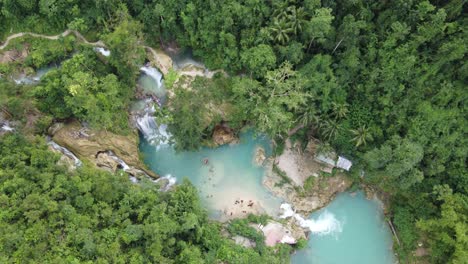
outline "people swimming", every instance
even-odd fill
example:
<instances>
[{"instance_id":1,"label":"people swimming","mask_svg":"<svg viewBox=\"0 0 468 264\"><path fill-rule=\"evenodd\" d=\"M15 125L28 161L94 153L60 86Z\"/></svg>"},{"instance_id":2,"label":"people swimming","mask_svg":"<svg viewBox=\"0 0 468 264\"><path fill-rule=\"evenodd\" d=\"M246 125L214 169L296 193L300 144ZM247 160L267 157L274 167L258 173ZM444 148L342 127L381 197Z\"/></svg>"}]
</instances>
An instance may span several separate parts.
<instances>
[{"instance_id":1,"label":"people swimming","mask_svg":"<svg viewBox=\"0 0 468 264\"><path fill-rule=\"evenodd\" d=\"M204 158L203 161L204 165L208 165L209 161L208 158Z\"/></svg>"}]
</instances>

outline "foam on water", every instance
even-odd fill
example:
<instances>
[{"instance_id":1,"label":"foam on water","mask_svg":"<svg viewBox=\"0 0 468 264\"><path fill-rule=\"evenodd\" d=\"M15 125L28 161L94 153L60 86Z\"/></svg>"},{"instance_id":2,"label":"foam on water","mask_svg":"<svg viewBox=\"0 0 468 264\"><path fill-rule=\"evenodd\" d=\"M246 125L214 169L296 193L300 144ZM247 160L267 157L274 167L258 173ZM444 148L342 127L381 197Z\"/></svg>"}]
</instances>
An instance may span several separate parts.
<instances>
[{"instance_id":1,"label":"foam on water","mask_svg":"<svg viewBox=\"0 0 468 264\"><path fill-rule=\"evenodd\" d=\"M142 116L137 118L136 122L138 128L145 138L150 144L159 146L168 144L171 136L167 129L167 125L163 124L157 124L156 119L152 114L152 112L146 112Z\"/></svg>"},{"instance_id":2,"label":"foam on water","mask_svg":"<svg viewBox=\"0 0 468 264\"><path fill-rule=\"evenodd\" d=\"M106 49L102 47L95 47L94 50L98 52L104 56L106 57L110 56L111 53L110 50Z\"/></svg>"},{"instance_id":3,"label":"foam on water","mask_svg":"<svg viewBox=\"0 0 468 264\"><path fill-rule=\"evenodd\" d=\"M162 190L162 191L166 191L170 189L170 188L176 184L177 180L178 179L174 177L170 174L167 175L162 177L156 180L153 180L153 182L157 183L163 180L167 180L168 183L166 185Z\"/></svg>"},{"instance_id":4,"label":"foam on water","mask_svg":"<svg viewBox=\"0 0 468 264\"><path fill-rule=\"evenodd\" d=\"M7 131L14 131L14 128L13 128L7 124L3 124L1 128L2 130Z\"/></svg>"},{"instance_id":5,"label":"foam on water","mask_svg":"<svg viewBox=\"0 0 468 264\"><path fill-rule=\"evenodd\" d=\"M51 146L54 149L60 152L66 156L74 160L74 163L76 167L78 167L82 166L82 164L81 160L77 157L70 151L66 148L59 145L55 142L53 141L49 138L47 138L47 144Z\"/></svg>"},{"instance_id":6,"label":"foam on water","mask_svg":"<svg viewBox=\"0 0 468 264\"><path fill-rule=\"evenodd\" d=\"M316 220L312 219L305 219L299 214L295 213L291 205L286 203L282 203L280 207L283 211L283 213L279 218L285 218L294 217L301 227L307 228L314 234L319 235L323 235L334 234L342 232L342 224L336 219L335 215L327 211L322 212Z\"/></svg>"},{"instance_id":7,"label":"foam on water","mask_svg":"<svg viewBox=\"0 0 468 264\"><path fill-rule=\"evenodd\" d=\"M140 76L139 83L146 92L154 93L152 94L156 95L159 99L164 99L166 92L165 88L164 87L163 76L161 72L157 69L153 67L145 66L144 66L139 69L144 73L141 77Z\"/></svg>"},{"instance_id":8,"label":"foam on water","mask_svg":"<svg viewBox=\"0 0 468 264\"><path fill-rule=\"evenodd\" d=\"M345 193L340 194L326 207L312 214L310 218L301 223L312 230L307 247L296 252L291 259L293 264L327 264L331 263L342 264L352 263L367 264L392 264L396 262L392 250L392 235L384 218L382 210L376 201L367 200L363 192L359 192L355 194Z\"/></svg>"}]
</instances>

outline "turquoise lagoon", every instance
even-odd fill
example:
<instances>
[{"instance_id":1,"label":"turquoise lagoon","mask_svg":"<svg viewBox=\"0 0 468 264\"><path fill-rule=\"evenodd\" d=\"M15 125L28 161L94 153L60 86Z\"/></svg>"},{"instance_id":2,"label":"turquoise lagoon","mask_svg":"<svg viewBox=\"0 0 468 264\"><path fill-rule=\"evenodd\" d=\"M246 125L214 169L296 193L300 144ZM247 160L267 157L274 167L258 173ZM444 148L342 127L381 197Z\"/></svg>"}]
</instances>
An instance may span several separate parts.
<instances>
[{"instance_id":1,"label":"turquoise lagoon","mask_svg":"<svg viewBox=\"0 0 468 264\"><path fill-rule=\"evenodd\" d=\"M327 219L332 219L336 222L333 229L320 233L311 233L307 247L295 253L292 257L292 264L391 264L396 262L392 250L392 235L386 222L384 219L382 210L378 201L372 200L367 200L365 196L361 191L353 194L347 193L340 194L326 207L313 213L309 218L316 221Z\"/></svg>"}]
</instances>

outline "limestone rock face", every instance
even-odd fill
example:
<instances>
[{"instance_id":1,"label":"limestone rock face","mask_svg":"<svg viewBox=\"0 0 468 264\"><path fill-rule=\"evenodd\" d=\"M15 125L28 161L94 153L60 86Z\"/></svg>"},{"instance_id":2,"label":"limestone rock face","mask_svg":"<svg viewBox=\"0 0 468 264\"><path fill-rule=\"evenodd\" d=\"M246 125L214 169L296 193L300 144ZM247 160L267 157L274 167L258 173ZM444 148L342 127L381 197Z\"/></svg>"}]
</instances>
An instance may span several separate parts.
<instances>
[{"instance_id":1,"label":"limestone rock face","mask_svg":"<svg viewBox=\"0 0 468 264\"><path fill-rule=\"evenodd\" d=\"M80 158L88 160L97 166L115 170L117 162L101 154L110 150L118 157L130 166L134 167L143 171L148 175L154 178L159 178L156 174L147 168L139 159L137 134L133 134L125 136L115 134L110 132L94 130L83 127L79 122L75 121L70 123L61 125L53 125L49 131L52 135L53 140L62 146L68 149Z\"/></svg>"},{"instance_id":2,"label":"limestone rock face","mask_svg":"<svg viewBox=\"0 0 468 264\"><path fill-rule=\"evenodd\" d=\"M111 172L115 172L118 168L119 165L117 161L110 156L109 154L105 152L101 152L96 155L96 159L95 160L98 167L102 168Z\"/></svg>"},{"instance_id":3,"label":"limestone rock face","mask_svg":"<svg viewBox=\"0 0 468 264\"><path fill-rule=\"evenodd\" d=\"M235 143L239 140L238 139L235 135L233 130L228 127L224 125L216 125L214 129L213 135L212 137L215 144L219 146L222 145L226 144Z\"/></svg>"},{"instance_id":4,"label":"limestone rock face","mask_svg":"<svg viewBox=\"0 0 468 264\"><path fill-rule=\"evenodd\" d=\"M156 49L150 48L152 47L145 46L145 48L147 52L147 56L150 60L152 65L153 66L157 67L163 74L164 75L168 74L169 70L173 68L173 62L170 56L165 53L164 51Z\"/></svg>"},{"instance_id":5,"label":"limestone rock face","mask_svg":"<svg viewBox=\"0 0 468 264\"><path fill-rule=\"evenodd\" d=\"M272 159L268 159L265 166L267 168L267 172L263 180L263 185L274 194L284 199L294 207L299 214L308 215L313 211L325 206L334 198L337 193L345 191L351 185L351 181L343 174L339 174L329 177L316 177L313 187L309 190L299 193L296 189L298 188L292 184L294 183L285 183L282 178L273 171L272 168L274 160Z\"/></svg>"},{"instance_id":6,"label":"limestone rock face","mask_svg":"<svg viewBox=\"0 0 468 264\"><path fill-rule=\"evenodd\" d=\"M254 164L258 166L262 166L263 164L266 159L266 155L265 150L261 147L257 147L255 150L254 160Z\"/></svg>"}]
</instances>

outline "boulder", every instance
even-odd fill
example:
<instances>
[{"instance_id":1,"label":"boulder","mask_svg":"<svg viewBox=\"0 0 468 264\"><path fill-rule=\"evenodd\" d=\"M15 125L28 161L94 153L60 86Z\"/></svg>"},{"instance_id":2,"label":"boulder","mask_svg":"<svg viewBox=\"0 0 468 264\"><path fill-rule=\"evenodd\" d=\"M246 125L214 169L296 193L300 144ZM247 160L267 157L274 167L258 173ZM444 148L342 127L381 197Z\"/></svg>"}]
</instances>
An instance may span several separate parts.
<instances>
[{"instance_id":1,"label":"boulder","mask_svg":"<svg viewBox=\"0 0 468 264\"><path fill-rule=\"evenodd\" d=\"M119 167L119 163L114 159L106 152L101 152L96 155L96 157L95 162L98 167L102 168L111 172L116 172Z\"/></svg>"},{"instance_id":2,"label":"boulder","mask_svg":"<svg viewBox=\"0 0 468 264\"><path fill-rule=\"evenodd\" d=\"M262 166L264 162L266 159L266 154L264 148L263 148L259 146L255 149L254 162L254 164L258 166Z\"/></svg>"},{"instance_id":3,"label":"boulder","mask_svg":"<svg viewBox=\"0 0 468 264\"><path fill-rule=\"evenodd\" d=\"M118 157L130 166L145 172L149 177L158 178L160 177L147 168L139 158L138 145L138 138L136 133L124 136L101 130L95 130L83 127L77 120L66 124L54 125L49 129L52 139L60 145L68 149L81 159L85 159L99 167L103 167L114 170L117 166L115 161L111 161L111 158L99 154L111 151Z\"/></svg>"},{"instance_id":4,"label":"boulder","mask_svg":"<svg viewBox=\"0 0 468 264\"><path fill-rule=\"evenodd\" d=\"M216 125L214 129L212 138L214 143L218 146L226 144L235 143L239 140L238 139L235 135L233 130L226 126L227 125Z\"/></svg>"}]
</instances>

